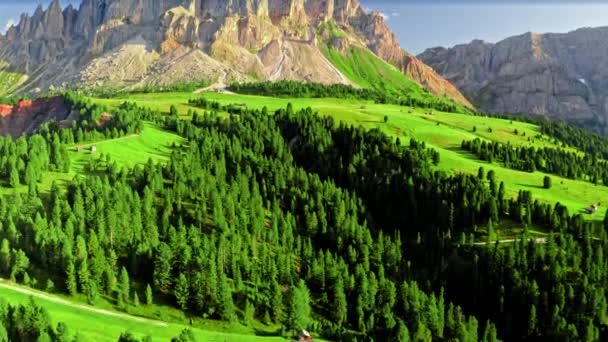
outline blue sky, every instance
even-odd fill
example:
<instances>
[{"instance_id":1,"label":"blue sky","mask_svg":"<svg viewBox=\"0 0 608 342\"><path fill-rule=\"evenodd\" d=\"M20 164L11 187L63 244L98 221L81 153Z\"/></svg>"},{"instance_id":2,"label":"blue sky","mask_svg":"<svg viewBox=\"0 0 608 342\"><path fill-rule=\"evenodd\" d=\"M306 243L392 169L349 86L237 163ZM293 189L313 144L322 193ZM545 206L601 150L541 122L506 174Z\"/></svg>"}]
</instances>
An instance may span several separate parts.
<instances>
[{"instance_id":1,"label":"blue sky","mask_svg":"<svg viewBox=\"0 0 608 342\"><path fill-rule=\"evenodd\" d=\"M39 3L43 5L45 9L52 0L0 0L0 31L5 32L8 27L12 24L16 24L19 20L21 13L33 13ZM61 0L62 5L66 6L70 3L75 4L79 4L81 0Z\"/></svg>"},{"instance_id":2,"label":"blue sky","mask_svg":"<svg viewBox=\"0 0 608 342\"><path fill-rule=\"evenodd\" d=\"M552 32L566 32L582 27L608 26L608 1L513 0L507 1L487 0L481 1L451 0L361 0L365 7L382 11L386 16L390 27L394 30L405 49L416 54L429 47L442 46L450 47L456 44L469 42L474 39L481 39L491 42L496 42L510 36L521 34L529 31L541 33Z\"/></svg>"},{"instance_id":3,"label":"blue sky","mask_svg":"<svg viewBox=\"0 0 608 342\"><path fill-rule=\"evenodd\" d=\"M456 44L469 42L475 38L495 42L507 37L531 31L540 33L551 32L565 32L581 27L608 26L608 0L589 0L585 1L563 0L443 0L360 0L366 8L378 10L386 15L389 25L396 33L404 48L412 53L421 53L425 48L437 46L452 46ZM8 24L18 21L21 12L32 12L40 1L46 8L51 0L0 0L0 30L4 31ZM64 5L68 3L78 4L79 0L61 0Z\"/></svg>"}]
</instances>

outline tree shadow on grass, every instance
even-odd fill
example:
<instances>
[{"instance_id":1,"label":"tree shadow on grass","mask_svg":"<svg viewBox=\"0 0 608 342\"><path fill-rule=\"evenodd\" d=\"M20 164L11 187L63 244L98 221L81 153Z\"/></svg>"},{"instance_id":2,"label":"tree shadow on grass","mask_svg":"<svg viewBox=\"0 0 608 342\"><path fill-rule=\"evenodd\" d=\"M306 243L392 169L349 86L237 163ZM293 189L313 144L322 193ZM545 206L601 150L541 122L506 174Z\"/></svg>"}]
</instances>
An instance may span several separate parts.
<instances>
[{"instance_id":1,"label":"tree shadow on grass","mask_svg":"<svg viewBox=\"0 0 608 342\"><path fill-rule=\"evenodd\" d=\"M255 328L254 331L256 336L269 337L281 337L281 328L278 328L273 331L265 330L257 328Z\"/></svg>"},{"instance_id":2,"label":"tree shadow on grass","mask_svg":"<svg viewBox=\"0 0 608 342\"><path fill-rule=\"evenodd\" d=\"M450 147L447 147L443 149L453 152L454 152L470 160L481 163L490 164L488 161L483 160L478 157L473 153L469 151L465 150L460 147L454 146Z\"/></svg>"},{"instance_id":3,"label":"tree shadow on grass","mask_svg":"<svg viewBox=\"0 0 608 342\"><path fill-rule=\"evenodd\" d=\"M546 189L541 185L534 185L530 184L516 183L516 185L526 188L541 189Z\"/></svg>"}]
</instances>

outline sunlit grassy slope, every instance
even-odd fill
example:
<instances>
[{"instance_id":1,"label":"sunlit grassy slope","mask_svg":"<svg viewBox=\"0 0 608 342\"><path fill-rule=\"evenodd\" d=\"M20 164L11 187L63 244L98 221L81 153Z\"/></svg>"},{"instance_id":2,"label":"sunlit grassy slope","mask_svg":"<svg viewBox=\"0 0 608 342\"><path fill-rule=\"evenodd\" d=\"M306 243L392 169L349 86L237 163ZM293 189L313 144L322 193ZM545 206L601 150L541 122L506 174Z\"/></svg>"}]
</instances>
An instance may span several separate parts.
<instances>
[{"instance_id":1,"label":"sunlit grassy slope","mask_svg":"<svg viewBox=\"0 0 608 342\"><path fill-rule=\"evenodd\" d=\"M340 51L324 46L322 50L327 58L349 79L361 87L375 89L390 93L396 93L405 92L418 98L423 98L429 96L417 83L410 79L401 72L378 57L366 49L354 47L350 48L343 55Z\"/></svg>"},{"instance_id":2,"label":"sunlit grassy slope","mask_svg":"<svg viewBox=\"0 0 608 342\"><path fill-rule=\"evenodd\" d=\"M508 169L497 163L489 164L462 150L460 146L463 139L479 138L502 142L510 142L515 145L538 146L555 146L553 140L540 134L539 126L531 124L514 121L461 114L445 113L434 111L432 116L425 114L428 110L389 105L380 105L365 101L342 99L275 98L243 95L208 93L199 95L188 93L164 93L160 94L141 94L113 99L96 99L96 101L115 107L127 99L167 113L171 105L176 105L181 115L186 115L189 109L198 110L188 105L188 100L193 97L202 96L223 104L246 103L249 108L261 108L265 106L272 110L285 107L290 101L296 109L310 107L322 114L333 116L336 120L371 128L378 128L391 136L398 137L406 144L411 136L440 151L441 157L439 168L448 172L459 172L476 173L479 167L495 170L498 179L505 182L508 194L515 196L519 190L531 190L535 198L552 204L559 202L568 206L571 213L575 213L595 202L608 203L608 187L601 185L596 186L584 180L571 180L552 175L554 187L548 190L542 188L544 174L540 172L530 173ZM605 208L592 218L598 219L604 218ZM388 122L384 123L385 114L388 118ZM514 133L517 128L519 135Z\"/></svg>"},{"instance_id":3,"label":"sunlit grassy slope","mask_svg":"<svg viewBox=\"0 0 608 342\"><path fill-rule=\"evenodd\" d=\"M77 152L76 146L69 146L71 165L70 173L52 172L47 172L42 179L38 186L39 190L43 192L48 192L55 181L58 185L68 184L75 176L85 174L85 167L89 162L90 159L100 159L102 155L109 155L112 162L116 162L120 165L131 167L135 165L143 165L150 159L157 161L162 161L168 159L174 143L179 145L183 142L183 138L172 132L166 131L157 126L146 122L144 131L139 135L134 135L116 139L112 139L83 145L85 151ZM0 193L5 194L10 194L16 191L5 184L0 187ZM23 192L27 191L27 186L23 185L17 191ZM94 145L97 149L96 153L91 153L90 148Z\"/></svg>"},{"instance_id":4,"label":"sunlit grassy slope","mask_svg":"<svg viewBox=\"0 0 608 342\"><path fill-rule=\"evenodd\" d=\"M276 337L257 336L252 332L240 334L211 330L206 330L179 324L161 324L151 321L145 321L122 317L118 317L81 309L62 303L41 298L34 298L35 302L45 308L49 312L54 325L60 322L66 323L72 334L79 333L87 341L112 342L117 341L121 333L128 331L139 337L148 336L153 337L153 341L169 341L183 330L190 327L198 341L222 342L227 341L244 342L255 341L285 341L284 339ZM30 300L30 296L12 289L0 287L0 297L10 304L25 304Z\"/></svg>"},{"instance_id":5,"label":"sunlit grassy slope","mask_svg":"<svg viewBox=\"0 0 608 342\"><path fill-rule=\"evenodd\" d=\"M150 159L157 161L166 160L170 155L173 145L182 143L183 139L174 133L163 130L157 126L150 123L146 123L145 128L140 135L135 135L83 145L84 151L78 153L74 145L70 150L70 156L72 164L72 173L76 174L84 172L85 166L90 159L98 159L103 154L110 155L111 161L115 161L120 165L133 166L137 164L143 165ZM94 154L90 152L92 146L95 146L97 150Z\"/></svg>"}]
</instances>

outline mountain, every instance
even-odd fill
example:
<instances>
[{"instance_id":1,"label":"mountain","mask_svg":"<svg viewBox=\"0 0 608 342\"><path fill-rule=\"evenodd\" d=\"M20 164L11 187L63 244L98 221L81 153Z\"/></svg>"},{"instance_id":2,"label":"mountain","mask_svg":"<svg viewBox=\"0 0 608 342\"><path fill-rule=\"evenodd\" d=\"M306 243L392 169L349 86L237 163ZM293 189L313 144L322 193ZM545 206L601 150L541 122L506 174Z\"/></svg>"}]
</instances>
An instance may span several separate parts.
<instances>
[{"instance_id":1,"label":"mountain","mask_svg":"<svg viewBox=\"0 0 608 342\"><path fill-rule=\"evenodd\" d=\"M448 49L440 47L429 49L417 56L453 83L480 108L490 112L537 114L552 118L565 119L606 134L608 117L608 60L605 55L608 48L608 26L599 28L585 28L563 34L543 34L529 33L509 38L495 44L488 43L478 40Z\"/></svg>"},{"instance_id":2,"label":"mountain","mask_svg":"<svg viewBox=\"0 0 608 342\"><path fill-rule=\"evenodd\" d=\"M59 0L54 0L46 10L39 6L33 15L23 15L18 25L12 27L0 39L0 92L13 93L79 86L88 87L105 86L119 88L206 81L223 84L233 81L258 80L301 80L325 83L358 84L327 58L330 52L340 50L344 55L354 49L361 49L382 59L385 67L400 71L434 94L448 97L462 104L471 105L458 90L416 58L403 50L379 13L369 13L355 0L83 0L78 10L70 5L62 10Z\"/></svg>"}]
</instances>

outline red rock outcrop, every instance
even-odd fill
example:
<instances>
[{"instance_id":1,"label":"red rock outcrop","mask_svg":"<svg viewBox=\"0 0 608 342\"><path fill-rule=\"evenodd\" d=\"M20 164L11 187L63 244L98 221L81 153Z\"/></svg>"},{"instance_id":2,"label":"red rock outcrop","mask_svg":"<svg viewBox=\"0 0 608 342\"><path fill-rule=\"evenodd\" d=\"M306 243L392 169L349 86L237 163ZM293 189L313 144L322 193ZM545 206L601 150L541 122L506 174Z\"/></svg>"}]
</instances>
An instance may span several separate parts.
<instances>
[{"instance_id":1,"label":"red rock outcrop","mask_svg":"<svg viewBox=\"0 0 608 342\"><path fill-rule=\"evenodd\" d=\"M53 120L65 120L69 114L69 109L62 97L52 97L54 98L31 100L24 100L17 103L13 106L4 104L0 104L0 135L7 135L18 136L24 133L30 133L36 130L42 123Z\"/></svg>"}]
</instances>

